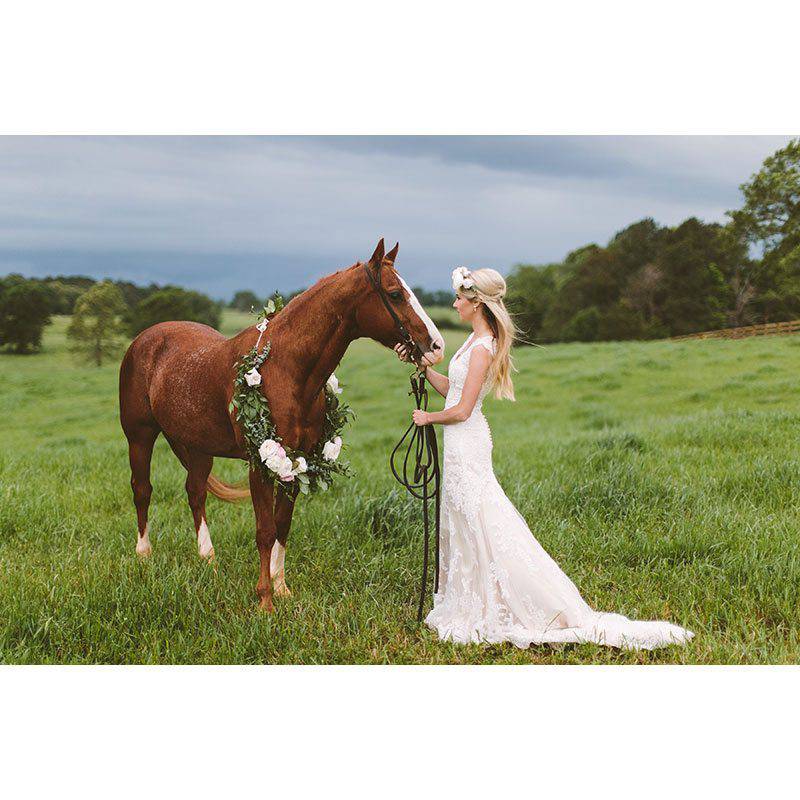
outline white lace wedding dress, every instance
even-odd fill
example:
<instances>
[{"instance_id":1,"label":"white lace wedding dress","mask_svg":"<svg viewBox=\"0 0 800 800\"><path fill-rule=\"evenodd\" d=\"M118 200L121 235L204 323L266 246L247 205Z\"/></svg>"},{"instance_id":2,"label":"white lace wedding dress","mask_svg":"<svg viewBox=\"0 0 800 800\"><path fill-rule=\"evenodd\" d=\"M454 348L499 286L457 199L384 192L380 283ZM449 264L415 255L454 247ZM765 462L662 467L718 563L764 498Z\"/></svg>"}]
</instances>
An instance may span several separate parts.
<instances>
[{"instance_id":1,"label":"white lace wedding dress","mask_svg":"<svg viewBox=\"0 0 800 800\"><path fill-rule=\"evenodd\" d=\"M634 621L618 614L596 612L584 601L576 587L535 539L525 521L499 486L493 471L491 433L481 405L489 390L488 381L482 388L471 416L466 421L444 426L444 450L441 507L440 586L425 622L443 639L460 643L481 642L510 642L524 649L532 644L591 642L628 649L651 649L677 643L686 643L695 634L671 623L658 621ZM475 338L474 333L451 359L448 372L450 384L444 408L449 408L459 401L468 370L471 353L481 345L494 354L497 343L489 336Z\"/></svg>"}]
</instances>

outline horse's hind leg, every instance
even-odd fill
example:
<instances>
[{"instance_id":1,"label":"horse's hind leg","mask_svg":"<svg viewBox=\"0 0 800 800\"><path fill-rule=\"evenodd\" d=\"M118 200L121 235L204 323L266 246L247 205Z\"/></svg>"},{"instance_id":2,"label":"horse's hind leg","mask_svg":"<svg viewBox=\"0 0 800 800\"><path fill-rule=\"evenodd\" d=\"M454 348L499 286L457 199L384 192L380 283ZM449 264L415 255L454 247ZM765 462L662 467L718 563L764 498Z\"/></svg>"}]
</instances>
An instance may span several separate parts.
<instances>
[{"instance_id":1,"label":"horse's hind leg","mask_svg":"<svg viewBox=\"0 0 800 800\"><path fill-rule=\"evenodd\" d=\"M275 503L275 519L277 540L272 549L270 567L274 596L290 596L291 593L286 583L285 574L285 557L287 541L292 519L294 507L293 498L285 491L279 491Z\"/></svg>"},{"instance_id":2,"label":"horse's hind leg","mask_svg":"<svg viewBox=\"0 0 800 800\"><path fill-rule=\"evenodd\" d=\"M131 470L131 483L137 515L138 534L136 548L137 554L144 557L150 555L152 549L149 537L148 512L152 491L152 485L150 481L150 468L152 453L155 441L160 431L157 427L146 425L139 425L127 435L129 446L129 458Z\"/></svg>"},{"instance_id":3,"label":"horse's hind leg","mask_svg":"<svg viewBox=\"0 0 800 800\"><path fill-rule=\"evenodd\" d=\"M214 558L214 550L206 518L207 481L213 466L213 457L200 453L190 452L187 480L185 484L189 503L193 516L197 540L198 551L201 557L210 560Z\"/></svg>"},{"instance_id":4,"label":"horse's hind leg","mask_svg":"<svg viewBox=\"0 0 800 800\"><path fill-rule=\"evenodd\" d=\"M206 517L207 481L213 465L213 457L206 454L191 450L183 445L168 439L169 444L187 471L187 478L185 484L189 505L192 512L197 541L198 551L201 557L210 560L215 556Z\"/></svg>"}]
</instances>

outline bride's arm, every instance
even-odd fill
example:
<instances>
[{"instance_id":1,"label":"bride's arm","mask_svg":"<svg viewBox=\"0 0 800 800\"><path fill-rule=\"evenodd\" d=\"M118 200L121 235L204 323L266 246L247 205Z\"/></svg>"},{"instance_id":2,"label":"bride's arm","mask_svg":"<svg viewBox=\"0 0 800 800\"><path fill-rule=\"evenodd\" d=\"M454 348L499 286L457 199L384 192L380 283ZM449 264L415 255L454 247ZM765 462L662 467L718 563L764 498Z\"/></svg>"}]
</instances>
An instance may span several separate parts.
<instances>
[{"instance_id":1,"label":"bride's arm","mask_svg":"<svg viewBox=\"0 0 800 800\"><path fill-rule=\"evenodd\" d=\"M484 347L478 346L471 351L468 372L459 402L453 406L440 412L428 412L416 409L412 414L414 421L417 425L436 424L452 424L465 421L472 413L492 360L492 354Z\"/></svg>"},{"instance_id":2,"label":"bride's arm","mask_svg":"<svg viewBox=\"0 0 800 800\"><path fill-rule=\"evenodd\" d=\"M448 377L437 372L431 366L426 366L425 371L425 376L426 378L437 392L443 397L447 396L449 389L449 381Z\"/></svg>"}]
</instances>

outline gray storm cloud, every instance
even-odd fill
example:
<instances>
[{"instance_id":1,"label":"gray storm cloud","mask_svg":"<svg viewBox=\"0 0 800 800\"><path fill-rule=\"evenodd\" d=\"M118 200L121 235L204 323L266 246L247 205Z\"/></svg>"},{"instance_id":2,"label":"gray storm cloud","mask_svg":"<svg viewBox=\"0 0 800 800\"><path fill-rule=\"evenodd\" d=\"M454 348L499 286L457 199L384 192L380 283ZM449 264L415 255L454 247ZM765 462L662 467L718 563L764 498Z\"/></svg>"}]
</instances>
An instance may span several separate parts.
<instances>
[{"instance_id":1,"label":"gray storm cloud","mask_svg":"<svg viewBox=\"0 0 800 800\"><path fill-rule=\"evenodd\" d=\"M410 284L445 289L453 264L491 265L505 272L514 263L558 260L571 249L591 241L604 242L625 225L648 215L672 225L691 215L713 222L740 203L738 186L790 137L610 137L2 137L0 148L0 272L21 271L30 274L64 272L130 278L139 282L178 282L223 298L238 288L291 289L369 254L379 236L402 242L398 266Z\"/></svg>"}]
</instances>

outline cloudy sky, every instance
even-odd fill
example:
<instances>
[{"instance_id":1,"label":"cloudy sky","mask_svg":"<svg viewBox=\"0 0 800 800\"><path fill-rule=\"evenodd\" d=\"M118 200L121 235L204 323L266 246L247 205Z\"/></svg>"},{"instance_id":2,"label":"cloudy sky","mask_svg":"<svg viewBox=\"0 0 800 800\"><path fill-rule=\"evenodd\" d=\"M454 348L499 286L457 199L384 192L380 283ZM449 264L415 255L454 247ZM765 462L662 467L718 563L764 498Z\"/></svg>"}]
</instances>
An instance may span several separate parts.
<instances>
[{"instance_id":1,"label":"cloudy sky","mask_svg":"<svg viewBox=\"0 0 800 800\"><path fill-rule=\"evenodd\" d=\"M450 270L457 265L492 266L505 273L517 262L542 263L561 259L568 251L590 242L605 243L618 229L649 215L662 224L675 224L690 216L717 222L740 203L739 187L788 136L654 137L650 136L562 137L0 137L0 274L16 271L27 275L78 274L184 285L227 299L236 289L251 288L262 294L306 286L323 275L369 256L379 236L401 244L397 266L410 283L432 289L448 287Z\"/></svg>"}]
</instances>

